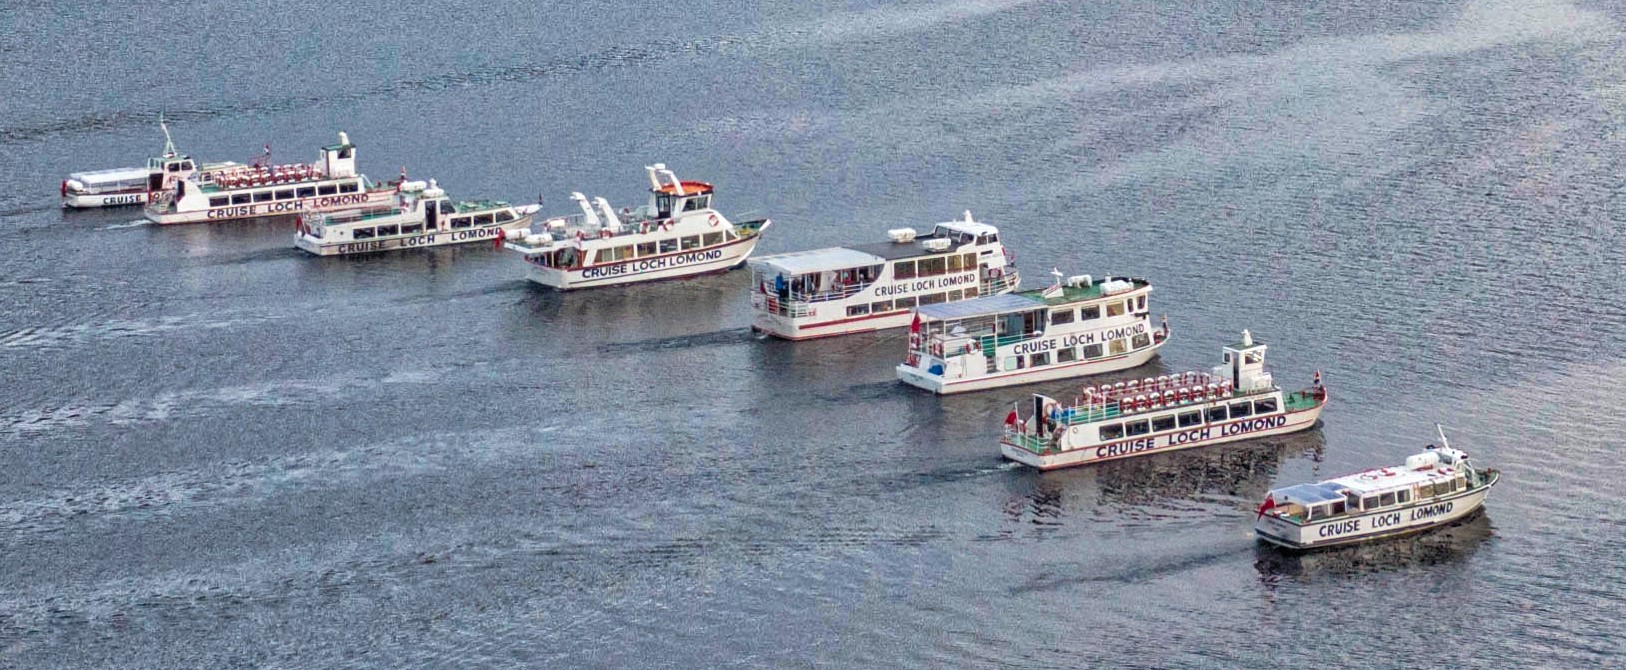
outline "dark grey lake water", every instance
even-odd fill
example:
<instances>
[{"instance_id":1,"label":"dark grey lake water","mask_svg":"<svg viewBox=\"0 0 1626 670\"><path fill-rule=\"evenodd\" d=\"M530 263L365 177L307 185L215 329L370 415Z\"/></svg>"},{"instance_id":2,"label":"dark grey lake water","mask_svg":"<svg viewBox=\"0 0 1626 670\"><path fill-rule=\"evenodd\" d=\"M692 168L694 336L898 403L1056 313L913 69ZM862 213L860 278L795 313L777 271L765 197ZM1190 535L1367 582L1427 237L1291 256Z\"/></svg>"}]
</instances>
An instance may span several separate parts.
<instances>
[{"instance_id":1,"label":"dark grey lake water","mask_svg":"<svg viewBox=\"0 0 1626 670\"><path fill-rule=\"evenodd\" d=\"M1305 3L986 0L822 3L158 3L136 7L6 0L0 13L0 235L0 668L776 667L1589 667L1622 664L1626 397L1626 237L1621 228L1626 109L1626 5L1565 0ZM967 209L1002 228L1031 284L1050 271L1145 275L1177 333L1160 358L1131 376L1207 367L1244 327L1269 344L1276 378L1296 388L1322 369L1334 398L1319 429L1294 436L1039 475L999 459L999 419L1025 388L938 399L894 382L906 335L896 332L791 344L752 337L744 274L559 295L526 283L521 262L483 244L351 259L314 259L292 249L289 221L154 228L134 210L61 212L56 184L69 171L135 164L159 147L162 111L183 150L206 159L249 159L268 141L280 160L307 160L344 129L372 177L434 177L455 196L535 200L562 212L571 190L634 203L648 162L716 183L723 212L774 218L762 253L878 239L887 228L951 219ZM1475 521L1412 539L1291 558L1255 546L1251 511L1267 488L1395 462L1431 438L1434 421L1505 478Z\"/></svg>"}]
</instances>

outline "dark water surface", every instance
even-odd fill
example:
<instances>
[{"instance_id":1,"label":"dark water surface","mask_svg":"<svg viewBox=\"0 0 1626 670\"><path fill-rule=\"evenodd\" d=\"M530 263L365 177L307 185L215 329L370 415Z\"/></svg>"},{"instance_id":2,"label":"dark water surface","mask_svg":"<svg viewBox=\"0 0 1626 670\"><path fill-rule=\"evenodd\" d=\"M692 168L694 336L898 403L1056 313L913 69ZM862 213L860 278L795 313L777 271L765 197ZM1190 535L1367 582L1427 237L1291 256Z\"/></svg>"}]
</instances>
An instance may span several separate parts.
<instances>
[{"instance_id":1,"label":"dark water surface","mask_svg":"<svg viewBox=\"0 0 1626 670\"><path fill-rule=\"evenodd\" d=\"M1592 667L1622 663L1626 399L1626 237L1621 231L1626 109L1626 5L1567 1L1100 2L604 3L172 3L6 2L0 13L0 231L0 666L21 668L782 667ZM169 115L181 149L207 159L247 159L269 140L280 160L305 160L346 129L369 175L435 177L456 197L536 198L562 212L571 190L633 202L650 161L717 184L725 213L774 217L764 253L878 239L886 228L951 219L966 209L1003 228L1033 282L1050 271L1146 275L1177 333L1161 358L1133 376L1209 366L1243 327L1269 343L1277 378L1296 388L1322 368L1334 397L1321 429L1296 436L1041 475L1000 461L999 418L1023 389L938 399L895 384L901 332L795 344L752 338L744 274L583 293L553 294L523 282L522 263L482 245L337 260L301 256L288 221L156 229L132 210L60 212L55 189L65 172L134 164L159 147L158 112ZM1251 510L1268 487L1395 462L1429 439L1434 421L1506 478L1475 521L1421 538L1290 559L1254 546Z\"/></svg>"}]
</instances>

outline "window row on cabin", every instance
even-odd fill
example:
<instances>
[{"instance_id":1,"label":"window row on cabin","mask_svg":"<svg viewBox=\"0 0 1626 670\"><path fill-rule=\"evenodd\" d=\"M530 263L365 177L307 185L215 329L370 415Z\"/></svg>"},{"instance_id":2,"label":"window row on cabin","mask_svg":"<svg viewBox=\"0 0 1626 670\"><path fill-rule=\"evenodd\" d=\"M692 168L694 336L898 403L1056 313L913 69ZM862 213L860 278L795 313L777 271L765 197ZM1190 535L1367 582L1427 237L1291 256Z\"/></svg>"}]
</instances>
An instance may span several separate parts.
<instances>
[{"instance_id":1,"label":"window row on cabin","mask_svg":"<svg viewBox=\"0 0 1626 670\"><path fill-rule=\"evenodd\" d=\"M1050 312L1050 325L1060 325L1101 318L1101 305L1091 305L1075 309L1071 308L1053 308ZM1139 312L1146 310L1146 294L1133 299L1106 303L1106 315L1110 317L1121 316L1132 310Z\"/></svg>"},{"instance_id":2,"label":"window row on cabin","mask_svg":"<svg viewBox=\"0 0 1626 670\"><path fill-rule=\"evenodd\" d=\"M965 299L978 297L979 291L975 286L946 292L901 298L894 300L847 306L847 316L852 317L879 314L895 311L912 309L919 305L928 305L959 301Z\"/></svg>"},{"instance_id":3,"label":"window row on cabin","mask_svg":"<svg viewBox=\"0 0 1626 670\"><path fill-rule=\"evenodd\" d=\"M1320 520L1353 512L1367 512L1398 505L1409 504L1412 500L1412 488L1408 487L1364 496L1349 490L1344 490L1345 500L1335 501L1307 506L1305 521ZM1448 479L1433 481L1415 486L1417 499L1424 499L1451 494L1466 487L1465 483L1458 475Z\"/></svg>"},{"instance_id":4,"label":"window row on cabin","mask_svg":"<svg viewBox=\"0 0 1626 670\"><path fill-rule=\"evenodd\" d=\"M320 196L355 193L359 192L359 184L354 182L348 183L266 190L249 193L241 193L228 196L216 196L209 199L209 207L219 207L229 205L238 205L283 200L299 199Z\"/></svg>"},{"instance_id":5,"label":"window row on cabin","mask_svg":"<svg viewBox=\"0 0 1626 670\"><path fill-rule=\"evenodd\" d=\"M734 231L725 231L634 244L596 250L595 264L600 264L691 250L719 245L727 241L732 241L738 238Z\"/></svg>"},{"instance_id":6,"label":"window row on cabin","mask_svg":"<svg viewBox=\"0 0 1626 670\"><path fill-rule=\"evenodd\" d=\"M1119 339L1109 340L1104 344L1095 344L1061 348L1054 351L1005 357L1001 362L1000 371L1008 371L1045 366L1054 363L1067 363L1083 360L1091 360L1125 354L1132 350L1137 350L1150 346L1150 336L1143 333L1128 339Z\"/></svg>"},{"instance_id":7,"label":"window row on cabin","mask_svg":"<svg viewBox=\"0 0 1626 670\"><path fill-rule=\"evenodd\" d=\"M498 212L450 218L448 226L452 229L463 229L488 226L515 220L514 214L508 210L502 210ZM352 238L358 240L397 235L422 234L425 230L425 225L420 223L405 225L387 225L352 229Z\"/></svg>"},{"instance_id":8,"label":"window row on cabin","mask_svg":"<svg viewBox=\"0 0 1626 670\"><path fill-rule=\"evenodd\" d=\"M978 269L977 256L974 252L955 255L896 261L893 268L894 279L909 279L919 277L929 277Z\"/></svg>"},{"instance_id":9,"label":"window row on cabin","mask_svg":"<svg viewBox=\"0 0 1626 670\"><path fill-rule=\"evenodd\" d=\"M1108 441L1157 433L1173 430L1198 428L1206 423L1210 424L1257 415L1273 414L1279 410L1278 400L1273 397L1249 401L1241 401L1199 409L1190 409L1123 422L1103 425L1098 428L1101 441Z\"/></svg>"}]
</instances>

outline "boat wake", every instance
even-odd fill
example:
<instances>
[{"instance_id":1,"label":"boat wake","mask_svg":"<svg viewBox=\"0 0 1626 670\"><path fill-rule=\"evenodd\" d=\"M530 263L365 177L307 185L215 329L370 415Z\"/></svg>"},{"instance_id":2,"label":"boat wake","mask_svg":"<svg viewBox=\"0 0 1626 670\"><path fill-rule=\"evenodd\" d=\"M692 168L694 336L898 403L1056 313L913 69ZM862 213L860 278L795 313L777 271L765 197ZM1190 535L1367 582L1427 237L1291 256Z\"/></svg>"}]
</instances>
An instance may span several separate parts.
<instances>
[{"instance_id":1,"label":"boat wake","mask_svg":"<svg viewBox=\"0 0 1626 670\"><path fill-rule=\"evenodd\" d=\"M100 230L115 230L142 227L152 224L150 220L144 219L132 221L105 226Z\"/></svg>"},{"instance_id":2,"label":"boat wake","mask_svg":"<svg viewBox=\"0 0 1626 670\"><path fill-rule=\"evenodd\" d=\"M754 337L750 327L744 327L720 331L667 338L607 343L599 346L600 351L605 353L649 351L653 352L716 346L725 346L749 342Z\"/></svg>"}]
</instances>

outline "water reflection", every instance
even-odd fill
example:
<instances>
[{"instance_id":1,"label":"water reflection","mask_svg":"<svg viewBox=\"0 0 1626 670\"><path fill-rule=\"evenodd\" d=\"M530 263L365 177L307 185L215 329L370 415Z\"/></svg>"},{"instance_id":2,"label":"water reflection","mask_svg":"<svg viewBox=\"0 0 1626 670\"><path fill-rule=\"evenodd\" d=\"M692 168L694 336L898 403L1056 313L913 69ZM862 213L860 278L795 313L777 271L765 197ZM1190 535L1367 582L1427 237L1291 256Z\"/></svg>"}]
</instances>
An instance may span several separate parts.
<instances>
[{"instance_id":1,"label":"water reflection","mask_svg":"<svg viewBox=\"0 0 1626 670\"><path fill-rule=\"evenodd\" d=\"M1324 576L1341 576L1433 566L1463 561L1473 554L1494 532L1487 513L1482 508L1469 518L1450 525L1413 535L1302 553L1289 552L1262 542L1257 545L1255 566L1263 583L1271 586L1284 577L1306 580Z\"/></svg>"},{"instance_id":2,"label":"water reflection","mask_svg":"<svg viewBox=\"0 0 1626 670\"><path fill-rule=\"evenodd\" d=\"M1305 456L1320 463L1325 449L1325 438L1319 428L1304 432L1235 444L1160 454L1045 473L1025 468L1010 480L1011 495L1003 505L1008 522L1055 524L1070 514L1093 513L1105 508L1138 507L1143 514L1164 515L1181 513L1196 504L1220 503L1219 508L1209 507L1205 513L1233 514L1238 501L1260 500L1272 484L1284 459Z\"/></svg>"}]
</instances>

